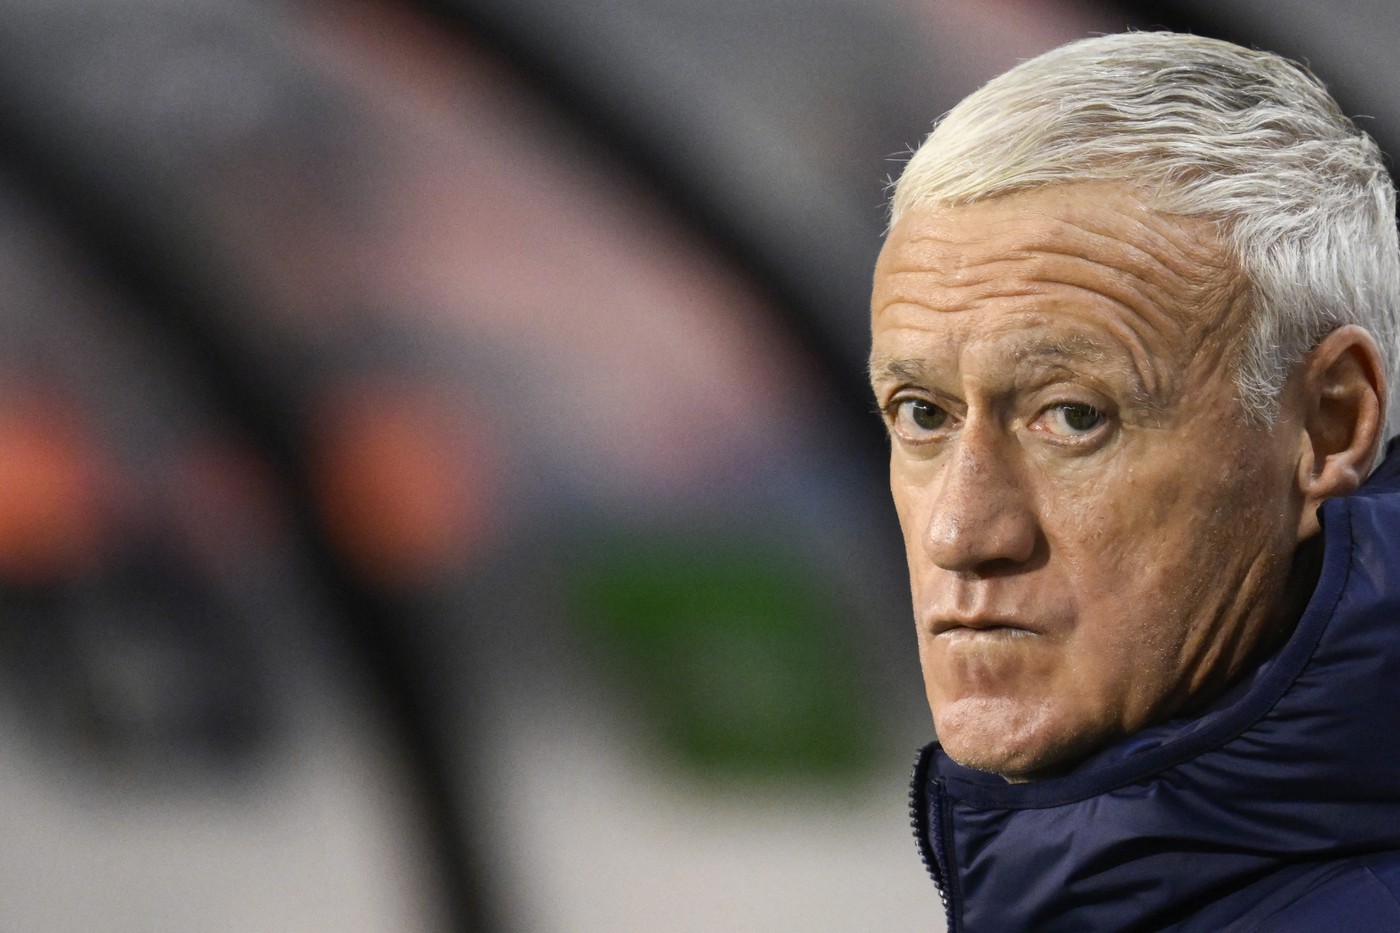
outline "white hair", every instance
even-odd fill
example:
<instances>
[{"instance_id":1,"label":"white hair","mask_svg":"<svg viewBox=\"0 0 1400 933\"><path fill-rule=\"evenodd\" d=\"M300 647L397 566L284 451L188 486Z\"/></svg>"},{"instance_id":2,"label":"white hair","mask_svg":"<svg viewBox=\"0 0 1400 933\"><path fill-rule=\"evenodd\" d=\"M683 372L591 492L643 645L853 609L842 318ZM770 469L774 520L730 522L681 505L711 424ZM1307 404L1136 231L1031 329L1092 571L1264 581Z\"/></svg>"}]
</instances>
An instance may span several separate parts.
<instances>
[{"instance_id":1,"label":"white hair","mask_svg":"<svg viewBox=\"0 0 1400 933\"><path fill-rule=\"evenodd\" d=\"M1400 306L1400 247L1397 243L1394 188L1376 143L1345 116L1319 81L1303 67L1276 55L1191 35L1157 32L1117 34L1077 41L1020 64L970 95L944 117L908 162L892 192L892 222L914 205L959 205L1050 184L1092 180L1125 182L1163 213L1210 219L1249 285L1252 307L1235 375L1241 404L1254 419L1270 424L1289 373L1327 333L1346 324L1360 324L1379 344L1392 397L1400 386L1396 371L1397 311ZM1390 403L1385 438L1396 433L1397 406Z\"/></svg>"}]
</instances>

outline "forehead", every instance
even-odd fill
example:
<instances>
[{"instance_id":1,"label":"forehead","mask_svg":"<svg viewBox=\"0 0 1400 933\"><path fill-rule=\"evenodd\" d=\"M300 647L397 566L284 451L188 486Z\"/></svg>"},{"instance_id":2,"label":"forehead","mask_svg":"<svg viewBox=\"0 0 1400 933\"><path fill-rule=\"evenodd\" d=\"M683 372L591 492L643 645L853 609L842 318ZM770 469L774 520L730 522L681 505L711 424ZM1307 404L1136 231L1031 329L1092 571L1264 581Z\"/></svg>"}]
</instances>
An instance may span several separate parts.
<instances>
[{"instance_id":1,"label":"forehead","mask_svg":"<svg viewBox=\"0 0 1400 933\"><path fill-rule=\"evenodd\" d=\"M926 341L994 333L1003 344L1030 320L1039 325L1026 330L1059 331L1066 346L1113 346L1156 363L1187 365L1204 351L1223 354L1238 333L1243 280L1209 222L1166 216L1147 207L1125 187L1103 182L1046 187L963 206L913 208L892 229L877 265L871 306L877 343L891 331L924 336Z\"/></svg>"}]
</instances>

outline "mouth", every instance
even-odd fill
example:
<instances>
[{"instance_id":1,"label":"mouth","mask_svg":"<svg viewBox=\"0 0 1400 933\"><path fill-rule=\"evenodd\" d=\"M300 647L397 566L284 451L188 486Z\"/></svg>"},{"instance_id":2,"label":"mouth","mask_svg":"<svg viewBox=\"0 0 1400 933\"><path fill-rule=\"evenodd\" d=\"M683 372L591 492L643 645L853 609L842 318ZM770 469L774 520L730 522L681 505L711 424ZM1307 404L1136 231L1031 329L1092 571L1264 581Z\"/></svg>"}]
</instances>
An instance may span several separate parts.
<instances>
[{"instance_id":1,"label":"mouth","mask_svg":"<svg viewBox=\"0 0 1400 933\"><path fill-rule=\"evenodd\" d=\"M946 645L971 644L988 645L996 643L1008 643L1032 637L1035 633L1027 629L1008 626L992 626L981 628L962 627L958 626L942 631L935 639Z\"/></svg>"},{"instance_id":2,"label":"mouth","mask_svg":"<svg viewBox=\"0 0 1400 933\"><path fill-rule=\"evenodd\" d=\"M1023 624L1003 619L978 617L962 619L937 619L931 625L932 636L947 639L975 638L1002 639L1022 637L1038 634L1035 630Z\"/></svg>"}]
</instances>

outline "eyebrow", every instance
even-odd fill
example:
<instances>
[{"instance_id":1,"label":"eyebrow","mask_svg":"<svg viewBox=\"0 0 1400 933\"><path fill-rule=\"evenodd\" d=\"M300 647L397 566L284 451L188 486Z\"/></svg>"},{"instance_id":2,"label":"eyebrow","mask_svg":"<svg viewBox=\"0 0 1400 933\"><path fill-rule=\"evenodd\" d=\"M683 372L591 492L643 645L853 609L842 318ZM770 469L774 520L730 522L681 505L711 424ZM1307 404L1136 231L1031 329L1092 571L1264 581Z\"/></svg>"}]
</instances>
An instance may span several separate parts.
<instances>
[{"instance_id":1,"label":"eyebrow","mask_svg":"<svg viewBox=\"0 0 1400 933\"><path fill-rule=\"evenodd\" d=\"M1026 364L1054 367L1072 363L1089 364L1100 364L1117 359L1117 355L1100 343L1084 335L1071 335L1066 337L1045 341L1037 341L1016 347L1013 354L1014 364L1018 366ZM935 379L937 371L928 360L920 358L902 358L887 356L872 356L869 365L871 384L875 386L890 382L909 382L927 385ZM1142 375L1130 360L1125 365L1117 366L1130 382L1132 402L1147 409L1159 410L1162 404L1155 399Z\"/></svg>"},{"instance_id":2,"label":"eyebrow","mask_svg":"<svg viewBox=\"0 0 1400 933\"><path fill-rule=\"evenodd\" d=\"M1092 363L1099 363L1109 358L1110 354L1103 346L1089 338L1080 336L1072 336L1046 342L1037 342L1017 347L1014 352L1015 363L1046 360L1052 363L1062 360ZM869 363L869 370L872 382L897 380L920 381L930 376L932 371L928 361L920 358L899 358L884 356L872 356Z\"/></svg>"},{"instance_id":3,"label":"eyebrow","mask_svg":"<svg viewBox=\"0 0 1400 933\"><path fill-rule=\"evenodd\" d=\"M869 364L869 371L872 384L893 381L902 381L921 382L928 381L931 371L927 361L915 358L871 357Z\"/></svg>"}]
</instances>

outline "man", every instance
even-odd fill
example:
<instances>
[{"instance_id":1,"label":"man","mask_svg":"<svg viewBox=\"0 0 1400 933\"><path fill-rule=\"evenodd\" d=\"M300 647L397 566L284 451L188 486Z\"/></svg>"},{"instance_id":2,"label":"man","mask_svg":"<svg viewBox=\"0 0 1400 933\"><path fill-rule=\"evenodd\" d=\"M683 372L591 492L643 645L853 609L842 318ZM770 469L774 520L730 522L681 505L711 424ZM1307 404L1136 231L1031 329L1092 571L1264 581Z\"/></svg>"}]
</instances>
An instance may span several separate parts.
<instances>
[{"instance_id":1,"label":"man","mask_svg":"<svg viewBox=\"0 0 1400 933\"><path fill-rule=\"evenodd\" d=\"M918 844L946 903L949 929L1003 933L1015 930L1400 930L1400 456L1377 468L1395 362L1400 282L1393 190L1377 149L1306 71L1274 55L1180 34L1125 34L1080 41L1020 65L961 102L912 157L894 191L891 230L874 274L871 379L891 437L891 486L906 543L921 663L938 740L921 755L911 796Z\"/></svg>"}]
</instances>

